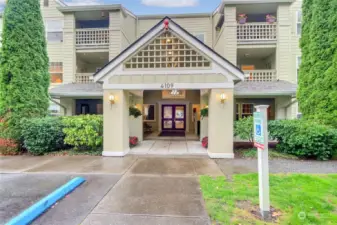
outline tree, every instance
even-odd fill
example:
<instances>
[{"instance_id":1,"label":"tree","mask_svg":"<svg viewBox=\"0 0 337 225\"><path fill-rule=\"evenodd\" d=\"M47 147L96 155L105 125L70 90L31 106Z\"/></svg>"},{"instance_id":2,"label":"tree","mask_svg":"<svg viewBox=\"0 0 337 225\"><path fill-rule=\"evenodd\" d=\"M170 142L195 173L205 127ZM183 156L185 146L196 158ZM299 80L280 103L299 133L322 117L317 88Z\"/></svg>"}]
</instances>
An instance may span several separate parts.
<instances>
[{"instance_id":1,"label":"tree","mask_svg":"<svg viewBox=\"0 0 337 225\"><path fill-rule=\"evenodd\" d=\"M0 60L0 117L2 121L2 129L1 133L15 140L19 140L21 136L20 125L20 120L24 118L33 118L47 115L49 103L49 98L48 91L50 80L48 70L48 56L47 56L45 35L43 21L41 14L39 0L9 0L4 11L4 18L2 39L2 48Z\"/></svg>"},{"instance_id":2,"label":"tree","mask_svg":"<svg viewBox=\"0 0 337 225\"><path fill-rule=\"evenodd\" d=\"M337 126L337 103L336 99L337 83L336 57L337 45L337 19L336 15L337 5L337 0L303 0L303 22L302 37L300 43L302 51L302 62L299 75L299 87L297 97L298 97L300 109L303 114L304 118L313 119L326 124Z\"/></svg>"}]
</instances>

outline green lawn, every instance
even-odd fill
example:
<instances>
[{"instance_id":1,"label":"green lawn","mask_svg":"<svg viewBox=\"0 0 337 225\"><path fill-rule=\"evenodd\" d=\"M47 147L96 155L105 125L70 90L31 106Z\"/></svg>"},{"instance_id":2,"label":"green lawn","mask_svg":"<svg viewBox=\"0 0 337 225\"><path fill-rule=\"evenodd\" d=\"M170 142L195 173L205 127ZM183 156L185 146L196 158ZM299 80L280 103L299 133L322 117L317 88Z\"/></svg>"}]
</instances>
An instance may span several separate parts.
<instances>
[{"instance_id":1,"label":"green lawn","mask_svg":"<svg viewBox=\"0 0 337 225\"><path fill-rule=\"evenodd\" d=\"M272 207L276 209L274 213L275 219L274 223L271 222L267 223L257 218L251 211L258 211L258 178L257 174L248 174L246 175L234 175L232 181L226 181L224 177L213 178L208 176L200 176L200 182L202 191L208 213L215 224L239 224L243 225L260 224L290 224L288 225L307 224L337 225L337 174L331 175L301 175L297 174L287 175L270 175L270 194ZM305 215L304 219L299 217L299 215Z\"/></svg>"}]
</instances>

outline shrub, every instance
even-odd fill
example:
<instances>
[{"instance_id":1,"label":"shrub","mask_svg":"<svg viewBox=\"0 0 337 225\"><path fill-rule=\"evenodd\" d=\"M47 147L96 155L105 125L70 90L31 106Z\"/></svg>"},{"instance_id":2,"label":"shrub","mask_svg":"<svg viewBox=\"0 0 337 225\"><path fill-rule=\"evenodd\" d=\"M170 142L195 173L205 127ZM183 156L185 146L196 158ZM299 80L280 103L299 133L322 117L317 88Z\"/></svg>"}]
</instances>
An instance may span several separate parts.
<instances>
[{"instance_id":1,"label":"shrub","mask_svg":"<svg viewBox=\"0 0 337 225\"><path fill-rule=\"evenodd\" d=\"M254 136L253 117L251 116L244 118L234 122L234 136L236 136L243 140L247 140L252 143L254 140Z\"/></svg>"},{"instance_id":2,"label":"shrub","mask_svg":"<svg viewBox=\"0 0 337 225\"><path fill-rule=\"evenodd\" d=\"M136 146L138 143L138 137L129 137L129 146L132 147Z\"/></svg>"},{"instance_id":3,"label":"shrub","mask_svg":"<svg viewBox=\"0 0 337 225\"><path fill-rule=\"evenodd\" d=\"M41 155L47 152L55 151L61 149L64 145L63 141L64 137L62 121L60 117L45 117L43 118L25 119L21 121L22 133L24 142L24 146L28 151L30 153L34 155Z\"/></svg>"},{"instance_id":4,"label":"shrub","mask_svg":"<svg viewBox=\"0 0 337 225\"><path fill-rule=\"evenodd\" d=\"M9 139L5 139L0 137L0 155L15 155L19 153L18 148L19 150L17 143L15 143L15 141Z\"/></svg>"},{"instance_id":5,"label":"shrub","mask_svg":"<svg viewBox=\"0 0 337 225\"><path fill-rule=\"evenodd\" d=\"M141 112L138 108L130 106L129 109L129 116L134 116L132 117L137 118L143 114Z\"/></svg>"},{"instance_id":6,"label":"shrub","mask_svg":"<svg viewBox=\"0 0 337 225\"><path fill-rule=\"evenodd\" d=\"M202 110L201 108L200 114L201 112L201 117L204 118L204 117L208 117L208 108L203 108Z\"/></svg>"},{"instance_id":7,"label":"shrub","mask_svg":"<svg viewBox=\"0 0 337 225\"><path fill-rule=\"evenodd\" d=\"M337 130L327 126L318 124L314 122L305 120L281 120L277 121L269 121L269 133L270 137L279 141L276 147L279 151L286 153L292 154L300 157L315 158L322 160L327 160L331 158L337 148Z\"/></svg>"},{"instance_id":8,"label":"shrub","mask_svg":"<svg viewBox=\"0 0 337 225\"><path fill-rule=\"evenodd\" d=\"M76 116L64 117L63 120L64 129L63 130L65 137L64 141L66 145L67 144L75 147L75 149L90 149L94 148L94 149L102 147L103 141L103 117L99 115L82 115L80 116Z\"/></svg>"}]
</instances>

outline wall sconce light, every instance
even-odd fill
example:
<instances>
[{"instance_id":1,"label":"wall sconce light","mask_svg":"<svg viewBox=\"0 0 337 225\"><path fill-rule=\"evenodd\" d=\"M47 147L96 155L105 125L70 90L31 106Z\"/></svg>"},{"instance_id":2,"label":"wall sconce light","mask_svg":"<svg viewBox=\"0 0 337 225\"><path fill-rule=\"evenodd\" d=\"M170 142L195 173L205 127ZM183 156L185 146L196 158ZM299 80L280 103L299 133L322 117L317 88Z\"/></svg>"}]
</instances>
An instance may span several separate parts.
<instances>
[{"instance_id":1,"label":"wall sconce light","mask_svg":"<svg viewBox=\"0 0 337 225\"><path fill-rule=\"evenodd\" d=\"M111 94L110 93L109 99L110 105L116 104L115 103L115 96Z\"/></svg>"},{"instance_id":2,"label":"wall sconce light","mask_svg":"<svg viewBox=\"0 0 337 225\"><path fill-rule=\"evenodd\" d=\"M226 97L225 93L222 93L220 96L221 105L222 104L224 104L227 99L227 95Z\"/></svg>"}]
</instances>

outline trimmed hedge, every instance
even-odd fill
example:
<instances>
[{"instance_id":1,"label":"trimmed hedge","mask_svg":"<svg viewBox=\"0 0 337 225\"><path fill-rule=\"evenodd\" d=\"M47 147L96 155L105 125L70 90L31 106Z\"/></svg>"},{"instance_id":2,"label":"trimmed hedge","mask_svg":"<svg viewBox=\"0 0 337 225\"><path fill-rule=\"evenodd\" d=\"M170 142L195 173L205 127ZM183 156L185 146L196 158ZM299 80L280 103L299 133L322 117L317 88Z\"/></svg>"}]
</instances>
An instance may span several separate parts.
<instances>
[{"instance_id":1,"label":"trimmed hedge","mask_svg":"<svg viewBox=\"0 0 337 225\"><path fill-rule=\"evenodd\" d=\"M311 158L315 158L321 160L327 160L331 158L333 154L337 151L337 129L336 129L310 121L304 120L279 120L275 121L270 121L268 125L269 127L269 134L272 139L276 139L279 142L276 147L279 151L286 153L295 155L300 157Z\"/></svg>"},{"instance_id":2,"label":"trimmed hedge","mask_svg":"<svg viewBox=\"0 0 337 225\"><path fill-rule=\"evenodd\" d=\"M63 130L65 136L64 143L75 147L75 149L91 149L101 148L103 143L103 117L100 115L83 115L77 116L64 117L63 120L64 129Z\"/></svg>"},{"instance_id":3,"label":"trimmed hedge","mask_svg":"<svg viewBox=\"0 0 337 225\"><path fill-rule=\"evenodd\" d=\"M22 131L21 131L23 138L24 142L24 146L28 152L34 155L41 155L47 152L55 151L61 149L64 145L63 141L64 137L62 121L60 117L46 117L42 118L37 118L29 120L25 119L21 121L22 126Z\"/></svg>"}]
</instances>

